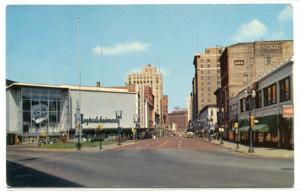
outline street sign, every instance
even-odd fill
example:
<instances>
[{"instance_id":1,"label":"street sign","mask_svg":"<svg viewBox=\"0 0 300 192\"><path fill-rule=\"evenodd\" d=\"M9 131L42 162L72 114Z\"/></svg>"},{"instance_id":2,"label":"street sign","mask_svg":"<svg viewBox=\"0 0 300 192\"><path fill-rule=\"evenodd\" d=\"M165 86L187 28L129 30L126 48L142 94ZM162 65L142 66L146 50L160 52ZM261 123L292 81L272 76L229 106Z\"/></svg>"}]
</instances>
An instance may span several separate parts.
<instances>
[{"instance_id":1,"label":"street sign","mask_svg":"<svg viewBox=\"0 0 300 192\"><path fill-rule=\"evenodd\" d=\"M293 105L283 105L282 108L282 117L285 118L292 118L294 114Z\"/></svg>"}]
</instances>

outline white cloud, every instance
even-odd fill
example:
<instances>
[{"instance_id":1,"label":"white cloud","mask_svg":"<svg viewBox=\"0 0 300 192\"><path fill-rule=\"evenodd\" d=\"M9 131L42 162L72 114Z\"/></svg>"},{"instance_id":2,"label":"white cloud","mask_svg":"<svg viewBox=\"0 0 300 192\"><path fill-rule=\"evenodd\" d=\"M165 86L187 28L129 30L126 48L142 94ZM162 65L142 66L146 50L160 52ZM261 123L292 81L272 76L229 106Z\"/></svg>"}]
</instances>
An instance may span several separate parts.
<instances>
[{"instance_id":1,"label":"white cloud","mask_svg":"<svg viewBox=\"0 0 300 192\"><path fill-rule=\"evenodd\" d=\"M244 41L250 41L257 40L261 38L266 34L267 28L263 23L256 19L253 19L253 20L245 24L240 25L237 32L232 38L233 41L239 41L237 42Z\"/></svg>"},{"instance_id":2,"label":"white cloud","mask_svg":"<svg viewBox=\"0 0 300 192\"><path fill-rule=\"evenodd\" d=\"M93 52L96 54L101 54L101 51L103 55L118 55L128 53L144 51L149 47L149 44L147 43L134 42L130 42L128 43L121 43L111 46L104 47L98 46L93 49Z\"/></svg>"},{"instance_id":3,"label":"white cloud","mask_svg":"<svg viewBox=\"0 0 300 192\"><path fill-rule=\"evenodd\" d=\"M278 19L277 17L278 21L279 22L291 21L293 17L293 11L291 5L287 5L279 14Z\"/></svg>"}]
</instances>

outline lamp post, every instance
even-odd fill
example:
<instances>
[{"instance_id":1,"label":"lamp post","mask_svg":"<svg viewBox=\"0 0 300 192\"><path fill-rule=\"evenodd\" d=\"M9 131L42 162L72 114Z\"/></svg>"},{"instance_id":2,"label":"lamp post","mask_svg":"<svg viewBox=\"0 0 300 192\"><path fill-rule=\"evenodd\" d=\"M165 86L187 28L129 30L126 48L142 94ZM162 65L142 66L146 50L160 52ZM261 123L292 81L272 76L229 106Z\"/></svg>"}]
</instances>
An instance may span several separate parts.
<instances>
[{"instance_id":1,"label":"lamp post","mask_svg":"<svg viewBox=\"0 0 300 192\"><path fill-rule=\"evenodd\" d=\"M120 119L122 119L122 111L121 110L119 111L115 111L116 118L118 122L118 146L122 145L121 144L121 130L120 123Z\"/></svg>"},{"instance_id":2,"label":"lamp post","mask_svg":"<svg viewBox=\"0 0 300 192\"><path fill-rule=\"evenodd\" d=\"M135 132L134 130L133 135L135 138L133 139L137 140L138 138L137 139L138 134L137 133L137 129L139 126L139 118L137 114L135 114L133 118L133 120L135 124Z\"/></svg>"},{"instance_id":3,"label":"lamp post","mask_svg":"<svg viewBox=\"0 0 300 192\"><path fill-rule=\"evenodd\" d=\"M213 119L212 114L212 110L211 113L209 120L208 118L209 124L209 141L211 141L212 129Z\"/></svg>"},{"instance_id":4,"label":"lamp post","mask_svg":"<svg viewBox=\"0 0 300 192\"><path fill-rule=\"evenodd\" d=\"M158 124L159 118L159 114L157 110L155 113L155 122L156 132L157 134Z\"/></svg>"},{"instance_id":5,"label":"lamp post","mask_svg":"<svg viewBox=\"0 0 300 192\"><path fill-rule=\"evenodd\" d=\"M254 125L254 115L251 114L251 108L254 108L254 103L253 101L256 95L256 93L254 89L250 90L252 89L248 89L243 93L245 93L245 97L249 99L248 103L249 109L249 146L248 153L254 153L253 143L252 132L252 128Z\"/></svg>"}]
</instances>

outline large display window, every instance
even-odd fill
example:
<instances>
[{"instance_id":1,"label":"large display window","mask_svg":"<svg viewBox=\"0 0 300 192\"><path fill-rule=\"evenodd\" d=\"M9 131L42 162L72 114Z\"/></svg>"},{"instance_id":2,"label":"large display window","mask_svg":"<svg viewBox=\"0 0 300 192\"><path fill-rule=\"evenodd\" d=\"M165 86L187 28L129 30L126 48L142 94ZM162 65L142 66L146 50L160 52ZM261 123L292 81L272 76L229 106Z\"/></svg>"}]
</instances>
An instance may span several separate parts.
<instances>
[{"instance_id":1,"label":"large display window","mask_svg":"<svg viewBox=\"0 0 300 192\"><path fill-rule=\"evenodd\" d=\"M60 117L62 114L63 107L66 102L67 94L62 90L58 89L36 88L30 88L24 87L21 89L22 99L22 111L23 133L34 134L41 134L45 135L46 134L57 133L61 131L61 126Z\"/></svg>"}]
</instances>

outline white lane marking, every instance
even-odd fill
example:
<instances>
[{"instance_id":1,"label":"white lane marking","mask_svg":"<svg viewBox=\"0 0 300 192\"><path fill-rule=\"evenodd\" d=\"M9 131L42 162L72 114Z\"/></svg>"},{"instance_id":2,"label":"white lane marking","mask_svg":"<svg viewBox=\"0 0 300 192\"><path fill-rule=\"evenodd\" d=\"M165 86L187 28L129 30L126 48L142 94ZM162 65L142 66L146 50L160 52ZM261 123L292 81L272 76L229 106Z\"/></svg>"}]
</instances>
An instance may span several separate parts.
<instances>
[{"instance_id":1,"label":"white lane marking","mask_svg":"<svg viewBox=\"0 0 300 192\"><path fill-rule=\"evenodd\" d=\"M181 148L181 144L182 140L179 140L178 148L180 149Z\"/></svg>"}]
</instances>

